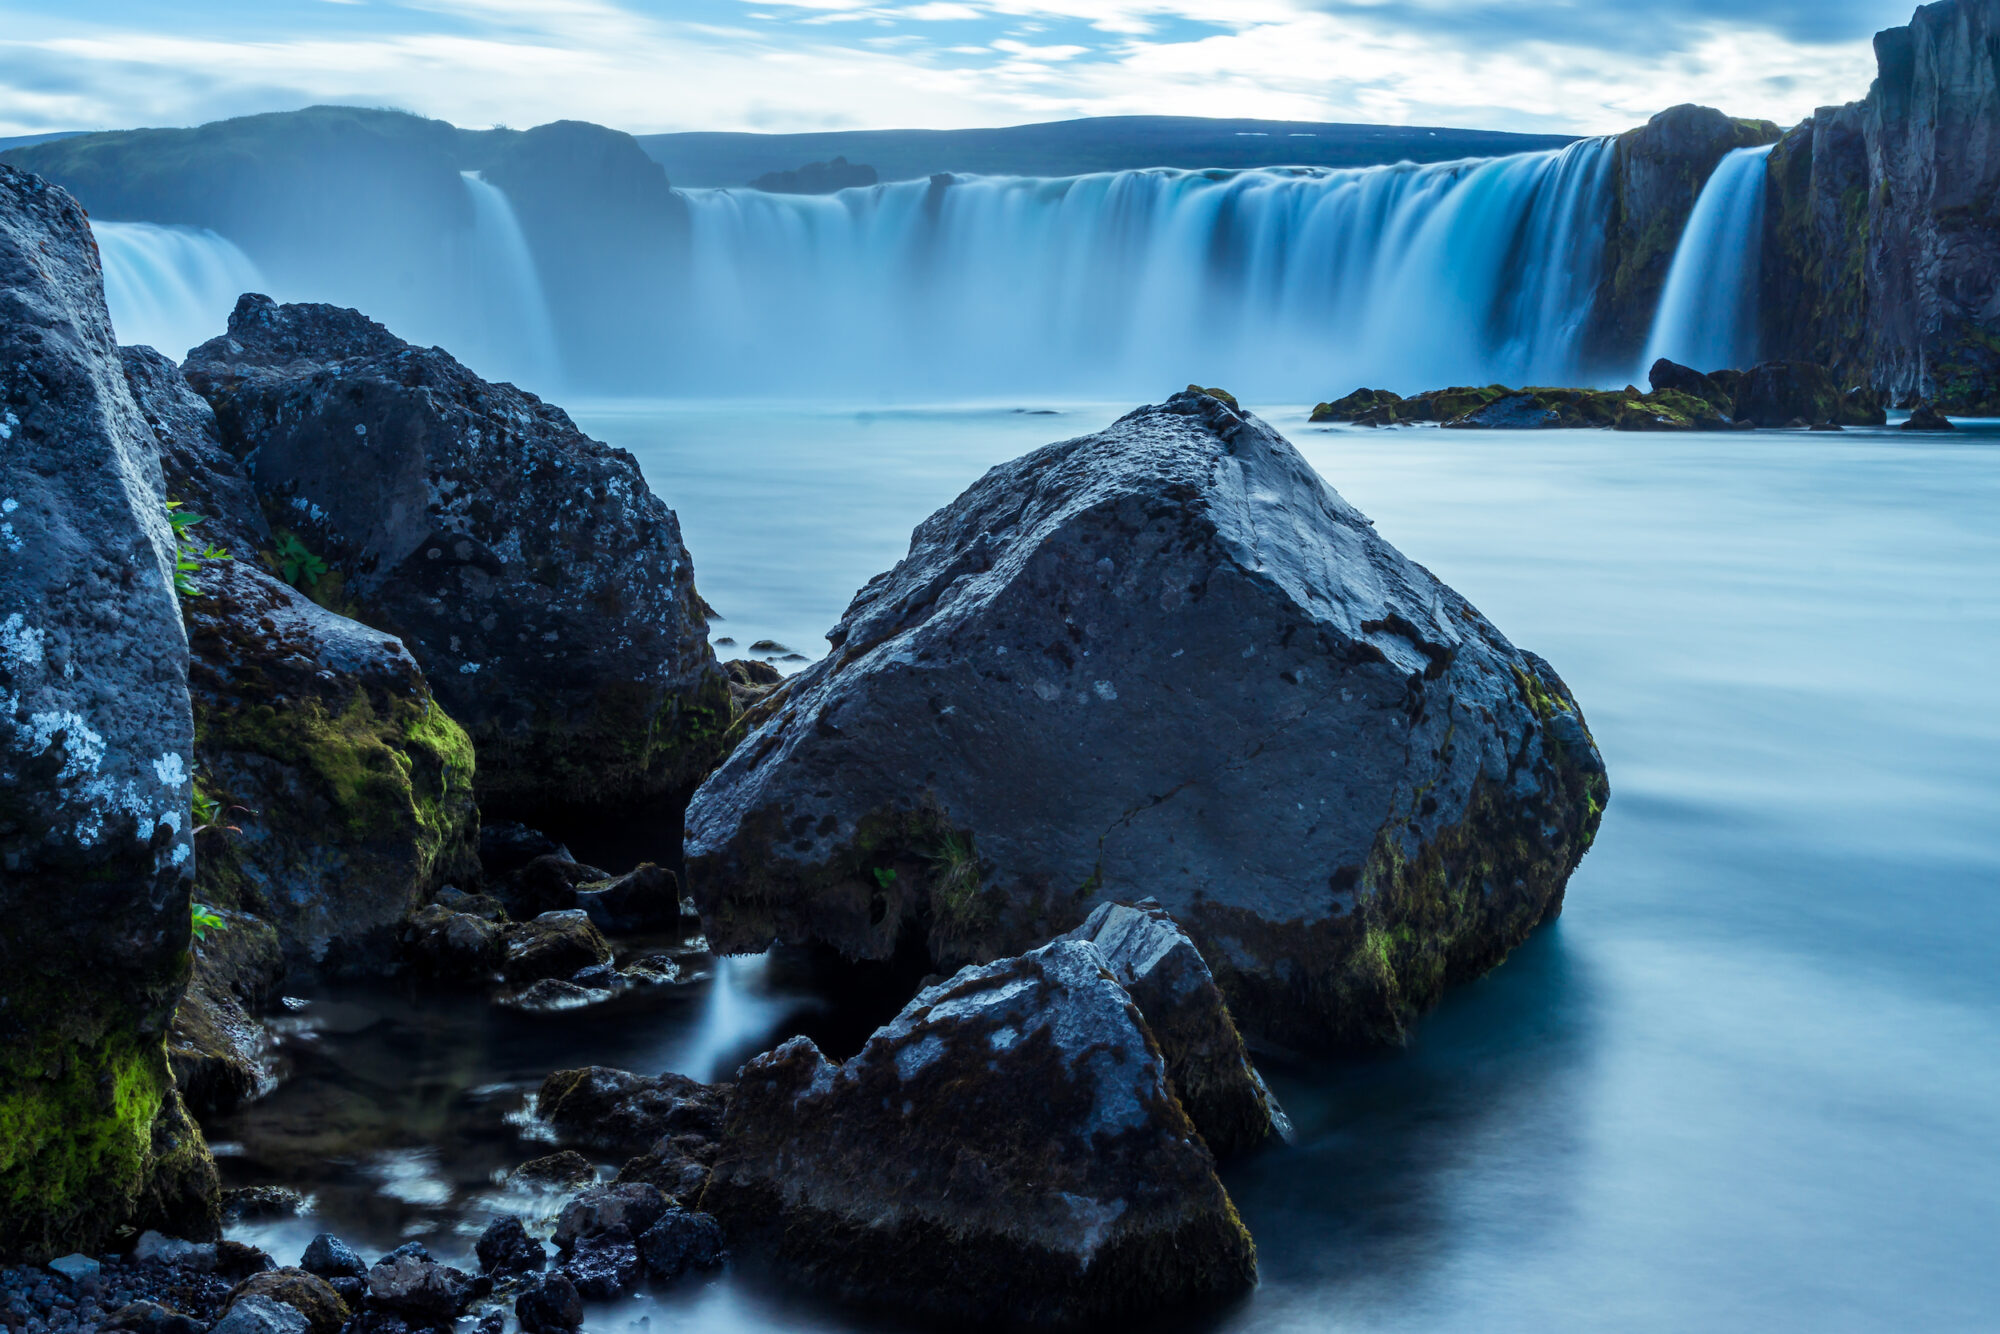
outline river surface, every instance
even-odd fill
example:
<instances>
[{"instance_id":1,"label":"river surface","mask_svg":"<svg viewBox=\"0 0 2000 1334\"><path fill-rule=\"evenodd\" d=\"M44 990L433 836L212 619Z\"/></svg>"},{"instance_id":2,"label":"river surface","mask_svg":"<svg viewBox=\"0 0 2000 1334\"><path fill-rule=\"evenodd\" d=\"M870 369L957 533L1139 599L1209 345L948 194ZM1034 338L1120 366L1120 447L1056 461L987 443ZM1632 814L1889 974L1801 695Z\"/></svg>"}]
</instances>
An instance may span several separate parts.
<instances>
[{"instance_id":1,"label":"river surface","mask_svg":"<svg viewBox=\"0 0 2000 1334\"><path fill-rule=\"evenodd\" d=\"M1866 431L1693 436L1314 429L1297 408L1265 412L1384 534L1556 666L1580 699L1610 770L1613 800L1559 920L1419 1026L1408 1049L1330 1065L1266 1067L1299 1138L1224 1173L1260 1249L1261 1287L1202 1331L1986 1330L2000 1323L2000 967L2000 427L1935 438ZM367 1248L423 1235L441 1255L460 1254L492 1207L547 1208L494 1183L503 1168L548 1150L521 1106L546 1071L591 1061L712 1076L787 1033L824 1023L824 1004L762 962L690 960L692 983L541 1019L379 988L306 995L283 1047L291 1081L217 1131L229 1182L304 1181L316 1197L310 1218L237 1227L290 1262L311 1232L328 1228ZM725 655L813 656L854 590L905 552L910 528L994 463L1109 422L1123 407L853 411L624 403L585 405L583 429L632 451L681 520ZM882 1328L879 1321L735 1273L594 1314L591 1329L737 1332Z\"/></svg>"}]
</instances>

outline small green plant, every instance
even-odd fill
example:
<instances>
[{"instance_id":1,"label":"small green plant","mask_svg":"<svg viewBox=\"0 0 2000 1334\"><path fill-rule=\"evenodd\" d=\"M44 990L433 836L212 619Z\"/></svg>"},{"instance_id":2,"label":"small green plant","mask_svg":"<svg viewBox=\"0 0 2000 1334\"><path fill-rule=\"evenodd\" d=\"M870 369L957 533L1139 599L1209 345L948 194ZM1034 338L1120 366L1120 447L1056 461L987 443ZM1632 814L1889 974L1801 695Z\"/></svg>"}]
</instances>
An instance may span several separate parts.
<instances>
[{"instance_id":1,"label":"small green plant","mask_svg":"<svg viewBox=\"0 0 2000 1334\"><path fill-rule=\"evenodd\" d=\"M935 913L941 925L960 926L970 924L977 915L978 898L984 874L971 836L947 831L930 859L934 872L932 895Z\"/></svg>"},{"instance_id":2,"label":"small green plant","mask_svg":"<svg viewBox=\"0 0 2000 1334\"><path fill-rule=\"evenodd\" d=\"M202 596L202 591L193 581L192 576L205 561L231 560L232 556L226 549L210 544L205 547L193 538L189 530L206 521L206 516L184 511L180 501L170 500L166 504L168 520L173 531L176 551L174 582L177 593L183 596Z\"/></svg>"},{"instance_id":3,"label":"small green plant","mask_svg":"<svg viewBox=\"0 0 2000 1334\"><path fill-rule=\"evenodd\" d=\"M219 931L227 929L227 921L210 907L196 901L192 906L191 926L196 942L205 942L210 931Z\"/></svg>"},{"instance_id":4,"label":"small green plant","mask_svg":"<svg viewBox=\"0 0 2000 1334\"><path fill-rule=\"evenodd\" d=\"M878 867L873 869L873 876L879 888L887 889L898 879L895 869Z\"/></svg>"},{"instance_id":5,"label":"small green plant","mask_svg":"<svg viewBox=\"0 0 2000 1334\"><path fill-rule=\"evenodd\" d=\"M309 592L328 571L328 565L323 559L309 550L294 532L283 531L278 534L273 553L278 570L285 582Z\"/></svg>"}]
</instances>

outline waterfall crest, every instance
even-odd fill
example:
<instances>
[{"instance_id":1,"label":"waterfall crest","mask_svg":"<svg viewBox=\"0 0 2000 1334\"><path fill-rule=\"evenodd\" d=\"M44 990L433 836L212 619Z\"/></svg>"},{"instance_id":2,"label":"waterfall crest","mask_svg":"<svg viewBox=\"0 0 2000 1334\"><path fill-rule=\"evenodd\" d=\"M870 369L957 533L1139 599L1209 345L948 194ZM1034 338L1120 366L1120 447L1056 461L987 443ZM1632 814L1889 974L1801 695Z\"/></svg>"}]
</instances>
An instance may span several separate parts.
<instances>
[{"instance_id":1,"label":"waterfall crest","mask_svg":"<svg viewBox=\"0 0 2000 1334\"><path fill-rule=\"evenodd\" d=\"M1702 371L1745 368L1757 358L1757 301L1766 186L1766 164L1772 145L1734 150L1722 158L1701 191L1676 248L1638 374L1641 382L1656 359L1664 357Z\"/></svg>"},{"instance_id":2,"label":"waterfall crest","mask_svg":"<svg viewBox=\"0 0 2000 1334\"><path fill-rule=\"evenodd\" d=\"M473 209L473 229L461 250L459 282L467 303L458 317L459 339L444 346L489 379L508 380L530 389L551 393L560 387L560 357L552 319L533 253L506 193L474 172L461 172Z\"/></svg>"},{"instance_id":3,"label":"waterfall crest","mask_svg":"<svg viewBox=\"0 0 2000 1334\"><path fill-rule=\"evenodd\" d=\"M116 335L121 344L146 344L179 361L188 350L226 331L228 315L242 292L268 290L257 266L236 245L212 230L134 222L91 222L102 260L106 298Z\"/></svg>"},{"instance_id":4,"label":"waterfall crest","mask_svg":"<svg viewBox=\"0 0 2000 1334\"><path fill-rule=\"evenodd\" d=\"M1586 377L1581 342L1600 275L1605 204L1613 152L1608 140L1586 140L1560 150L1485 160L1340 170L1128 171L1059 179L978 177L893 183L814 198L722 189L682 191L692 217L688 334L669 371L675 391L718 394L806 392L926 398L1042 393L1152 397L1190 381L1294 399L1374 383L1407 391L1463 382L1575 383Z\"/></svg>"}]
</instances>

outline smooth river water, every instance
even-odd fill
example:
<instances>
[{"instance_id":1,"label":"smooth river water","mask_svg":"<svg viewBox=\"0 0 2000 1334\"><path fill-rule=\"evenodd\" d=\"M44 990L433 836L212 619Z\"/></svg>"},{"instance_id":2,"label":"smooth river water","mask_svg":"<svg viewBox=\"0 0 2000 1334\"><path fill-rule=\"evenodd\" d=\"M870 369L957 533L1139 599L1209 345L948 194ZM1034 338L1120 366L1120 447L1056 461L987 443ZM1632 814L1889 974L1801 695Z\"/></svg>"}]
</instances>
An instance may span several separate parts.
<instances>
[{"instance_id":1,"label":"smooth river water","mask_svg":"<svg viewBox=\"0 0 2000 1334\"><path fill-rule=\"evenodd\" d=\"M1598 841L1570 884L1567 911L1488 978L1455 993L1404 1050L1327 1066L1266 1068L1299 1133L1296 1145L1230 1168L1226 1181L1260 1247L1262 1287L1203 1331L1984 1330L2000 1319L2000 486L2000 428L1935 438L1866 431L1699 436L1316 429L1295 409L1265 412L1390 540L1467 595L1514 640L1547 656L1578 694L1608 764L1614 794ZM313 1217L238 1228L288 1260L323 1227L370 1246L420 1234L452 1253L503 1194L492 1174L546 1149L517 1110L548 1069L591 1061L712 1075L820 1013L758 961L735 961L686 988L538 1020L392 993L328 992L304 1008L286 1048L294 1079L220 1132L230 1181L314 1180ZM814 656L853 590L904 553L911 526L997 461L1109 422L1123 407L864 411L605 403L575 413L586 431L631 450L679 516L728 656L763 638ZM880 1322L735 1275L603 1312L591 1329L668 1331L862 1330Z\"/></svg>"}]
</instances>

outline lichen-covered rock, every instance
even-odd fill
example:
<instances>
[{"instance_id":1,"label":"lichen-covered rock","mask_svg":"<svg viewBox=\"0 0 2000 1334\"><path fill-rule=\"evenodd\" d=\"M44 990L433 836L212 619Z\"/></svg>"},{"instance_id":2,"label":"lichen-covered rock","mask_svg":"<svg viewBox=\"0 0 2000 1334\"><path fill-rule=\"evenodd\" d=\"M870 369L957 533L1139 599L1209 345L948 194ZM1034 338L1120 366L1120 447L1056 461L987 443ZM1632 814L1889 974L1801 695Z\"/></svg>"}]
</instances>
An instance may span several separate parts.
<instances>
[{"instance_id":1,"label":"lichen-covered rock","mask_svg":"<svg viewBox=\"0 0 2000 1334\"><path fill-rule=\"evenodd\" d=\"M1135 904L1102 903L1067 938L1095 944L1112 974L1132 998L1162 1050L1175 1094L1213 1152L1223 1158L1254 1148L1288 1124L1252 1062L1208 966L1189 937L1157 901L1148 899Z\"/></svg>"},{"instance_id":2,"label":"lichen-covered rock","mask_svg":"<svg viewBox=\"0 0 2000 1334\"><path fill-rule=\"evenodd\" d=\"M194 976L176 1011L168 1040L169 1056L176 1083L193 1115L205 1121L270 1092L276 1083L270 1061L271 1037L263 1022L251 1012L268 1001L285 974L284 956L276 931L257 917L224 908L211 908L223 925L208 928L194 946Z\"/></svg>"},{"instance_id":3,"label":"lichen-covered rock","mask_svg":"<svg viewBox=\"0 0 2000 1334\"><path fill-rule=\"evenodd\" d=\"M215 1323L209 1334L314 1334L311 1322L305 1314L289 1304L261 1294L250 1294L234 1302L220 1320Z\"/></svg>"},{"instance_id":4,"label":"lichen-covered rock","mask_svg":"<svg viewBox=\"0 0 2000 1334\"><path fill-rule=\"evenodd\" d=\"M1172 1093L1162 1060L1137 1011L1092 944L1061 940L1021 957L969 969L921 993L855 1057L837 1067L801 1037L745 1065L713 1177L702 1201L740 1245L755 1238L802 1277L847 1296L873 1299L947 1318L981 1318L999 1310L1026 1324L1088 1324L1231 1294L1255 1283L1255 1250L1214 1170L1214 1161Z\"/></svg>"},{"instance_id":5,"label":"lichen-covered rock","mask_svg":"<svg viewBox=\"0 0 2000 1334\"><path fill-rule=\"evenodd\" d=\"M471 1301L472 1278L456 1269L416 1255L392 1253L376 1263L368 1272L368 1302L373 1308L397 1315L419 1326L450 1325Z\"/></svg>"},{"instance_id":6,"label":"lichen-covered rock","mask_svg":"<svg viewBox=\"0 0 2000 1334\"><path fill-rule=\"evenodd\" d=\"M125 1228L152 1226L181 1237L215 1235L216 1170L172 1085L164 1037L185 984L194 862L190 811L193 729L187 694L187 646L172 585L174 553L160 468L147 426L130 397L105 306L98 255L82 210L70 196L36 177L0 166L0 868L0 1215L0 1257L100 1250Z\"/></svg>"},{"instance_id":7,"label":"lichen-covered rock","mask_svg":"<svg viewBox=\"0 0 2000 1334\"><path fill-rule=\"evenodd\" d=\"M913 933L939 963L1007 954L1077 925L1098 902L1156 896L1196 941L1244 1030L1301 1048L1395 1039L1450 981L1478 975L1558 911L1567 878L1594 836L1607 790L1602 764L1569 691L1546 662L1517 648L1461 597L1390 546L1271 429L1205 395L1188 394L997 468L917 529L909 558L866 586L830 635L835 651L795 677L690 805L686 867L710 940L722 951L763 950L772 940L825 942L854 958L887 959Z\"/></svg>"},{"instance_id":8,"label":"lichen-covered rock","mask_svg":"<svg viewBox=\"0 0 2000 1334\"><path fill-rule=\"evenodd\" d=\"M1403 401L1402 396L1392 391L1362 387L1338 399L1316 405L1309 417L1312 422L1356 422L1386 408L1392 408Z\"/></svg>"},{"instance_id":9,"label":"lichen-covered rock","mask_svg":"<svg viewBox=\"0 0 2000 1334\"><path fill-rule=\"evenodd\" d=\"M568 979L581 970L610 961L612 954L609 944L580 908L544 913L527 922L506 928L502 973L509 982L518 986L544 979Z\"/></svg>"},{"instance_id":10,"label":"lichen-covered rock","mask_svg":"<svg viewBox=\"0 0 2000 1334\"><path fill-rule=\"evenodd\" d=\"M1649 372L1649 384L1654 391L1672 390L1705 400L1719 407L1729 407L1732 402L1731 396L1724 393L1711 376L1661 356L1655 361Z\"/></svg>"},{"instance_id":11,"label":"lichen-covered rock","mask_svg":"<svg viewBox=\"0 0 2000 1334\"><path fill-rule=\"evenodd\" d=\"M355 311L244 296L231 316L228 334L192 351L184 369L191 383L214 406L224 442L246 462L265 504L283 509L293 534L332 565L342 597L354 599L368 620L398 634L425 670L442 704L470 733L479 751L482 805L519 809L546 803L639 804L692 787L717 757L729 718L728 684L715 663L676 517L648 488L633 457L583 436L562 411L514 387L480 380L440 349L415 349Z\"/></svg>"},{"instance_id":12,"label":"lichen-covered rock","mask_svg":"<svg viewBox=\"0 0 2000 1334\"><path fill-rule=\"evenodd\" d=\"M351 1314L345 1301L321 1277L300 1268L282 1268L254 1275L243 1281L229 1295L231 1306L248 1298L259 1296L290 1306L305 1316L312 1334L339 1334Z\"/></svg>"},{"instance_id":13,"label":"lichen-covered rock","mask_svg":"<svg viewBox=\"0 0 2000 1334\"><path fill-rule=\"evenodd\" d=\"M327 610L246 560L207 563L194 577L202 595L184 599L183 611L194 656L191 678L202 786L221 804L234 831L205 834L198 888L205 901L251 910L275 926L292 965L325 970L381 968L393 959L400 922L448 878L477 874L473 750L464 732L437 703L414 659L394 637Z\"/></svg>"},{"instance_id":14,"label":"lichen-covered rock","mask_svg":"<svg viewBox=\"0 0 2000 1334\"><path fill-rule=\"evenodd\" d=\"M692 1134L711 1139L719 1138L735 1088L729 1083L705 1084L674 1072L648 1077L609 1067L596 1066L555 1072L547 1077L537 1094L536 1111L568 1141L613 1153L634 1154L645 1152L663 1137Z\"/></svg>"}]
</instances>

